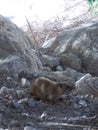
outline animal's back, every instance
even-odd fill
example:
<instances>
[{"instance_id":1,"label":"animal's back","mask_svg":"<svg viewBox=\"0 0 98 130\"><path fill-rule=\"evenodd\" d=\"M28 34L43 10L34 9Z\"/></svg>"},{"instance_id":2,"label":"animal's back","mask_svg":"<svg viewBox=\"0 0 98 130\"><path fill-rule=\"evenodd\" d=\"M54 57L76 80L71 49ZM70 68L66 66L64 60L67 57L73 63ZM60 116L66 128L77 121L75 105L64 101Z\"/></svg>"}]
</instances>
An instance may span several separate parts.
<instances>
[{"instance_id":1,"label":"animal's back","mask_svg":"<svg viewBox=\"0 0 98 130\"><path fill-rule=\"evenodd\" d=\"M37 79L36 79L35 83L33 87L33 88L32 92L33 90L33 95L37 98L50 101L55 102L53 101L57 100L61 92L60 93L60 89L59 86L56 84L57 83L44 77L42 77Z\"/></svg>"}]
</instances>

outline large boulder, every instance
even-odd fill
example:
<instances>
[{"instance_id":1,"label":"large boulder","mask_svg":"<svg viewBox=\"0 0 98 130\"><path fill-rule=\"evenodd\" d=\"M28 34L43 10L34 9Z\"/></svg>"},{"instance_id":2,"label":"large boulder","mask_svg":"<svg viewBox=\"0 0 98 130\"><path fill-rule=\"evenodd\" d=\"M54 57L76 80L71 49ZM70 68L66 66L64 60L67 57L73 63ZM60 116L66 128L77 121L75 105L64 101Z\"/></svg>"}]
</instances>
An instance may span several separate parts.
<instances>
[{"instance_id":1,"label":"large boulder","mask_svg":"<svg viewBox=\"0 0 98 130\"><path fill-rule=\"evenodd\" d=\"M80 93L81 94L91 94L97 97L98 97L98 77L93 77L89 74L87 74L82 77L77 81L76 80L75 87L78 94Z\"/></svg>"},{"instance_id":2,"label":"large boulder","mask_svg":"<svg viewBox=\"0 0 98 130\"><path fill-rule=\"evenodd\" d=\"M66 30L60 35L55 38L57 39L54 39L50 45L50 46L45 44L45 46L42 46L46 51L48 54L52 54L54 56L58 57L61 62L64 65L72 68L78 71L92 74L93 75L98 76L98 42L98 37L97 39L98 31L98 21L96 20L94 20L89 23L82 24L81 26L77 27L67 30Z\"/></svg>"},{"instance_id":3,"label":"large boulder","mask_svg":"<svg viewBox=\"0 0 98 130\"><path fill-rule=\"evenodd\" d=\"M39 59L37 55L37 53L34 49L36 48L36 45L33 40L30 39L26 33L25 33L14 24L6 18L2 16L0 16L0 73L5 73L12 76L17 76L17 74L23 70L27 71L28 72L38 72L42 65L40 60Z\"/></svg>"}]
</instances>

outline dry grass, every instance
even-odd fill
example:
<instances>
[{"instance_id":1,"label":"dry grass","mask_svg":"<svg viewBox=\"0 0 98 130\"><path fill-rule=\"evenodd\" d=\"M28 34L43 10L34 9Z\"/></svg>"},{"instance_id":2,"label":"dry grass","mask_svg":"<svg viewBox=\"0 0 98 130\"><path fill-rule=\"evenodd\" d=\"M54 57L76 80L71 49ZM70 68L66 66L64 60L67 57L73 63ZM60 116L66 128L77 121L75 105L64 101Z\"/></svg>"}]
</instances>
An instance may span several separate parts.
<instances>
[{"instance_id":1,"label":"dry grass","mask_svg":"<svg viewBox=\"0 0 98 130\"><path fill-rule=\"evenodd\" d=\"M85 12L85 10L82 12L81 13L78 17L76 15L74 18L70 19L66 17L67 15L65 14L69 11L67 10L73 10L79 6L80 3L81 5L81 2L77 3L75 5L65 9L64 12L63 12L58 16L52 18L48 20L43 23L39 22L41 23L37 23L36 21L32 21L32 22L31 24L27 18L26 19L27 23L28 24L21 28L25 31L32 37L35 42L36 43L41 45L42 44L46 41L56 36L61 32L65 30L63 29L67 29L72 28L78 26L83 23L91 19L91 17L89 13L89 9L88 11L86 10ZM67 23L69 24L66 24Z\"/></svg>"}]
</instances>

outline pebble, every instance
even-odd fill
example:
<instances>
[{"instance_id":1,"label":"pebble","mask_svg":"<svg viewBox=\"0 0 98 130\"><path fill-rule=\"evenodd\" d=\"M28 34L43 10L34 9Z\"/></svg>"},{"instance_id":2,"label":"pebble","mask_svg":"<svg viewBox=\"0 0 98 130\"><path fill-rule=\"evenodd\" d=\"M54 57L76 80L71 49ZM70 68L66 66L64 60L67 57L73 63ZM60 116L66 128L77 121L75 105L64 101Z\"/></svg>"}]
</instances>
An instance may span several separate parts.
<instances>
[{"instance_id":1,"label":"pebble","mask_svg":"<svg viewBox=\"0 0 98 130\"><path fill-rule=\"evenodd\" d=\"M8 88L3 86L0 90L0 94L5 93L6 93L8 92Z\"/></svg>"},{"instance_id":2,"label":"pebble","mask_svg":"<svg viewBox=\"0 0 98 130\"><path fill-rule=\"evenodd\" d=\"M58 65L56 68L57 71L63 71L63 70L62 66Z\"/></svg>"},{"instance_id":3,"label":"pebble","mask_svg":"<svg viewBox=\"0 0 98 130\"><path fill-rule=\"evenodd\" d=\"M91 112L90 111L89 107L88 109L87 107L84 111L87 113Z\"/></svg>"},{"instance_id":4,"label":"pebble","mask_svg":"<svg viewBox=\"0 0 98 130\"><path fill-rule=\"evenodd\" d=\"M26 78L22 78L21 81L21 85L24 87L30 87L30 83Z\"/></svg>"},{"instance_id":5,"label":"pebble","mask_svg":"<svg viewBox=\"0 0 98 130\"><path fill-rule=\"evenodd\" d=\"M74 109L78 109L79 107L80 106L76 103L74 103L74 107L73 105Z\"/></svg>"},{"instance_id":6,"label":"pebble","mask_svg":"<svg viewBox=\"0 0 98 130\"><path fill-rule=\"evenodd\" d=\"M20 98L24 97L24 95L25 95L23 90L16 90L16 91L18 98L22 99Z\"/></svg>"},{"instance_id":7,"label":"pebble","mask_svg":"<svg viewBox=\"0 0 98 130\"><path fill-rule=\"evenodd\" d=\"M20 104L27 104L28 100L28 98L24 98L22 99L21 99L17 102Z\"/></svg>"},{"instance_id":8,"label":"pebble","mask_svg":"<svg viewBox=\"0 0 98 130\"><path fill-rule=\"evenodd\" d=\"M7 80L10 81L13 79L11 77L7 77Z\"/></svg>"},{"instance_id":9,"label":"pebble","mask_svg":"<svg viewBox=\"0 0 98 130\"><path fill-rule=\"evenodd\" d=\"M41 118L45 118L47 115L47 113L45 112L43 112L40 117Z\"/></svg>"},{"instance_id":10,"label":"pebble","mask_svg":"<svg viewBox=\"0 0 98 130\"><path fill-rule=\"evenodd\" d=\"M27 102L29 107L35 107L36 103L36 101L32 98L30 98L30 100L29 98Z\"/></svg>"},{"instance_id":11,"label":"pebble","mask_svg":"<svg viewBox=\"0 0 98 130\"><path fill-rule=\"evenodd\" d=\"M74 116L81 116L81 112L77 111L74 111Z\"/></svg>"},{"instance_id":12,"label":"pebble","mask_svg":"<svg viewBox=\"0 0 98 130\"><path fill-rule=\"evenodd\" d=\"M79 102L80 105L86 107L87 107L87 105L86 101L81 99Z\"/></svg>"},{"instance_id":13,"label":"pebble","mask_svg":"<svg viewBox=\"0 0 98 130\"><path fill-rule=\"evenodd\" d=\"M83 130L90 130L91 128L90 129L88 128L83 128ZM92 129L92 130L93 130L94 129Z\"/></svg>"},{"instance_id":14,"label":"pebble","mask_svg":"<svg viewBox=\"0 0 98 130\"><path fill-rule=\"evenodd\" d=\"M9 97L9 100L13 100L14 98L11 94Z\"/></svg>"},{"instance_id":15,"label":"pebble","mask_svg":"<svg viewBox=\"0 0 98 130\"><path fill-rule=\"evenodd\" d=\"M24 110L22 109L24 109L23 105L17 102L14 102L13 104L16 109Z\"/></svg>"},{"instance_id":16,"label":"pebble","mask_svg":"<svg viewBox=\"0 0 98 130\"><path fill-rule=\"evenodd\" d=\"M47 71L50 72L51 70L51 68L47 66L44 66L43 69L43 71Z\"/></svg>"},{"instance_id":17,"label":"pebble","mask_svg":"<svg viewBox=\"0 0 98 130\"><path fill-rule=\"evenodd\" d=\"M38 130L32 126L26 126L25 125L24 130Z\"/></svg>"}]
</instances>

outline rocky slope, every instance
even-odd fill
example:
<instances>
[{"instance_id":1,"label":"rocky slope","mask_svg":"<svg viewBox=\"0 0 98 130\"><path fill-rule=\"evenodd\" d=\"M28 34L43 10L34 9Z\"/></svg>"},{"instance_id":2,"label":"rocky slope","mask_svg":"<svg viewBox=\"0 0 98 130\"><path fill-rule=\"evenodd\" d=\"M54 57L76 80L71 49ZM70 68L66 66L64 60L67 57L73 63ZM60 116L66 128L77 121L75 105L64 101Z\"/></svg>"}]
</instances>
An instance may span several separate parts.
<instances>
[{"instance_id":1,"label":"rocky slope","mask_svg":"<svg viewBox=\"0 0 98 130\"><path fill-rule=\"evenodd\" d=\"M66 30L60 35L53 39L49 42L44 44L41 48L36 49L36 45L27 35L27 34L20 30L17 26L12 23L7 19L1 16L0 17L0 106L1 104L0 111L0 129L3 130L64 130L62 129L71 130L97 130L98 128L98 72L97 68L98 64L97 51L97 36L98 22L94 21L90 23L82 25L82 26L68 30ZM69 84L74 86L75 89L66 95L62 95L61 99L59 99L57 103L53 104L39 100L37 100L31 95L32 87L36 78L43 76L57 82L61 81L65 81ZM36 51L40 49L40 53Z\"/></svg>"},{"instance_id":2,"label":"rocky slope","mask_svg":"<svg viewBox=\"0 0 98 130\"><path fill-rule=\"evenodd\" d=\"M2 16L0 16L0 72L5 73L8 75L13 76L17 76L20 71L25 70L29 72L38 72L39 68L41 68L41 62L38 57L35 50L36 46L36 45L33 40L32 40L28 37L26 33L25 33L21 30L14 24L7 19Z\"/></svg>"}]
</instances>

